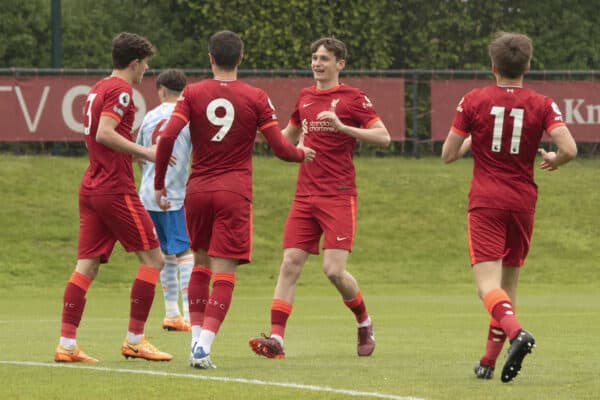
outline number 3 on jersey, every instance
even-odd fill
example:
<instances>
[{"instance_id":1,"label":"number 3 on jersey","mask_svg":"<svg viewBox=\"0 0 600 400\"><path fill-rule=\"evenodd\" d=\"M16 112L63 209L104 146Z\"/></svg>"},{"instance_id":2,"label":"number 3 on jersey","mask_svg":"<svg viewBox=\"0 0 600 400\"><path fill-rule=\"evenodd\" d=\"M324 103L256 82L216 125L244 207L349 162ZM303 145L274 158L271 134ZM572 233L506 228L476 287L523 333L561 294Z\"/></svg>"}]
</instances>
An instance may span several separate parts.
<instances>
[{"instance_id":1,"label":"number 3 on jersey","mask_svg":"<svg viewBox=\"0 0 600 400\"><path fill-rule=\"evenodd\" d=\"M224 98L218 98L211 101L206 108L206 115L209 122L220 128L216 134L210 140L214 142L219 142L223 140L228 133L233 123L235 115L235 110L232 103L228 100ZM225 110L220 112L221 116L217 115L217 109L221 109Z\"/></svg>"},{"instance_id":2,"label":"number 3 on jersey","mask_svg":"<svg viewBox=\"0 0 600 400\"><path fill-rule=\"evenodd\" d=\"M492 144L491 148L492 152L500 152L502 139L504 119L505 107L493 106L489 114L495 115L493 134ZM514 118L513 129L511 139L510 154L518 154L519 152L524 114L524 109L517 108L513 108L509 115Z\"/></svg>"},{"instance_id":3,"label":"number 3 on jersey","mask_svg":"<svg viewBox=\"0 0 600 400\"><path fill-rule=\"evenodd\" d=\"M95 93L90 93L86 100L85 111L84 130L84 134L89 136L92 123L92 105L97 94Z\"/></svg>"}]
</instances>

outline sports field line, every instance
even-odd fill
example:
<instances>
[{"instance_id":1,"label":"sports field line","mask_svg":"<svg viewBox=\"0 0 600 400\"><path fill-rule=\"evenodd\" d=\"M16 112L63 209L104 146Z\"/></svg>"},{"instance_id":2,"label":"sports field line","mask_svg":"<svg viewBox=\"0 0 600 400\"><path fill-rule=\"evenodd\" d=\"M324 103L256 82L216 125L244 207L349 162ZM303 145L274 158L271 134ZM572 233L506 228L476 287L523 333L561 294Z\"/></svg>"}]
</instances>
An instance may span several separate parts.
<instances>
[{"instance_id":1,"label":"sports field line","mask_svg":"<svg viewBox=\"0 0 600 400\"><path fill-rule=\"evenodd\" d=\"M203 375L186 374L170 373L162 371L155 371L128 369L98 367L78 365L46 363L23 361L14 361L0 360L0 364L10 365L55 368L66 368L88 370L104 372L138 374L193 379L245 384L263 386L271 386L318 392L325 392L358 397L366 397L395 400L426 400L422 398L401 396L375 392L364 392L346 389L338 389L329 387L291 383L262 381L254 379L209 376Z\"/></svg>"}]
</instances>

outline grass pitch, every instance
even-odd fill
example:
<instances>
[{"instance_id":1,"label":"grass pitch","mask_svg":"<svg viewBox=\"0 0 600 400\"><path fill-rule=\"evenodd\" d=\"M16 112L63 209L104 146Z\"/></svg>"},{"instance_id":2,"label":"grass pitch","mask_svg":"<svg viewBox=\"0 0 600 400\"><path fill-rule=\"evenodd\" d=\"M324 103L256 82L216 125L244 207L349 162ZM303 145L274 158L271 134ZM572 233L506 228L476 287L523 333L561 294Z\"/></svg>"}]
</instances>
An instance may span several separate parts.
<instances>
[{"instance_id":1,"label":"grass pitch","mask_svg":"<svg viewBox=\"0 0 600 400\"><path fill-rule=\"evenodd\" d=\"M600 297L596 288L580 285L565 288L547 287L525 290L521 296L520 319L536 335L537 347L525 361L522 374L509 384L500 383L498 371L493 381L476 380L471 367L481 354L486 337L485 312L468 286L412 286L380 285L366 289L365 297L374 319L377 347L372 358L356 357L354 321L331 287L323 286L301 288L286 334L286 358L282 360L257 358L248 347L247 340L268 329L269 288L265 289L250 285L242 279L238 283L231 310L213 347L212 358L218 368L210 371L196 370L187 365L190 338L187 333L165 332L160 329L163 307L158 295L146 330L158 347L173 354L175 359L168 363L154 363L141 360L125 360L120 354L120 346L126 332L128 291L124 289L91 289L78 340L87 352L101 360L100 364L56 368L52 358L60 327L61 289L23 290L0 297L0 347L2 351L0 374L3 378L3 397L10 399L163 399L167 397L217 399L345 399L349 398L430 399L596 399L600 388L597 376L600 365L600 340L594 327L600 326Z\"/></svg>"},{"instance_id":2,"label":"grass pitch","mask_svg":"<svg viewBox=\"0 0 600 400\"><path fill-rule=\"evenodd\" d=\"M213 347L213 360L219 369L205 372L188 367L189 335L160 330L163 308L162 296L158 292L146 331L158 347L176 356L170 364L123 359L119 350L127 328L129 288L137 265L134 257L118 248L92 285L78 340L88 353L102 360L96 365L57 366L51 359L59 336L62 291L75 263L77 230L77 190L87 160L79 158L27 157L0 156L0 186L5 200L0 212L0 370L5 399L162 399L169 397L216 399L336 399L359 398L422 399L597 399L600 388L596 373L600 370L600 299L597 268L599 228L595 219L600 195L593 185L600 171L600 162L592 160L577 161L554 173L537 173L540 195L532 248L522 275L518 304L520 322L536 336L537 348L526 358L522 374L509 384L501 384L498 371L493 381L475 380L471 367L483 352L487 331L485 310L476 297L468 264L465 234L466 197L472 165L469 159L444 167L438 159L356 159L359 193L358 234L348 267L358 279L375 324L377 347L372 358L356 357L354 320L320 270L320 257L311 257L303 274L286 335L286 360L258 359L249 349L247 339L269 330L269 307L281 256L281 231L293 193L296 168L273 159L255 158L254 246L253 263L240 269L231 310Z\"/></svg>"}]
</instances>

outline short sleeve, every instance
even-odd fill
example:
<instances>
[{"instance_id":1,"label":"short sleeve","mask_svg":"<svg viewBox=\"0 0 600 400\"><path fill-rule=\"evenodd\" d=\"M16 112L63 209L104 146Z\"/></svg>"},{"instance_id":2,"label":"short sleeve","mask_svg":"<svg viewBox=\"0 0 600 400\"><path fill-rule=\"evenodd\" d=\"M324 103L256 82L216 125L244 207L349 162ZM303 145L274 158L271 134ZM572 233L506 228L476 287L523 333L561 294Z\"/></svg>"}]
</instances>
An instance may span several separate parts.
<instances>
[{"instance_id":1,"label":"short sleeve","mask_svg":"<svg viewBox=\"0 0 600 400\"><path fill-rule=\"evenodd\" d=\"M172 115L181 119L186 123L188 123L190 118L190 113L191 107L190 107L192 96L192 87L188 84L184 89L182 93L177 100L174 110Z\"/></svg>"},{"instance_id":2,"label":"short sleeve","mask_svg":"<svg viewBox=\"0 0 600 400\"><path fill-rule=\"evenodd\" d=\"M297 100L294 107L293 111L290 117L289 122L293 125L297 126L301 126L301 122L299 108L300 100L302 96L300 95Z\"/></svg>"},{"instance_id":3,"label":"short sleeve","mask_svg":"<svg viewBox=\"0 0 600 400\"><path fill-rule=\"evenodd\" d=\"M471 123L469 109L469 96L464 96L459 102L456 108L454 116L452 123L452 129L458 133L462 134L463 136L467 136L471 131L472 128Z\"/></svg>"},{"instance_id":4,"label":"short sleeve","mask_svg":"<svg viewBox=\"0 0 600 400\"><path fill-rule=\"evenodd\" d=\"M350 107L353 115L359 125L365 128L367 128L379 119L379 118L370 99L366 95L365 93L360 90L358 91L350 103Z\"/></svg>"},{"instance_id":5,"label":"short sleeve","mask_svg":"<svg viewBox=\"0 0 600 400\"><path fill-rule=\"evenodd\" d=\"M267 126L270 126L273 122L277 123L277 116L275 113L275 109L270 99L266 93L262 90L258 90L257 101L257 125L261 130Z\"/></svg>"},{"instance_id":6,"label":"short sleeve","mask_svg":"<svg viewBox=\"0 0 600 400\"><path fill-rule=\"evenodd\" d=\"M562 114L556 102L555 102L550 98L546 97L545 100L544 124L544 130L549 133L553 129L558 126L565 125Z\"/></svg>"},{"instance_id":7,"label":"short sleeve","mask_svg":"<svg viewBox=\"0 0 600 400\"><path fill-rule=\"evenodd\" d=\"M108 115L120 122L123 117L128 110L133 107L131 88L126 88L122 86L115 86L107 91L104 100L101 115Z\"/></svg>"}]
</instances>

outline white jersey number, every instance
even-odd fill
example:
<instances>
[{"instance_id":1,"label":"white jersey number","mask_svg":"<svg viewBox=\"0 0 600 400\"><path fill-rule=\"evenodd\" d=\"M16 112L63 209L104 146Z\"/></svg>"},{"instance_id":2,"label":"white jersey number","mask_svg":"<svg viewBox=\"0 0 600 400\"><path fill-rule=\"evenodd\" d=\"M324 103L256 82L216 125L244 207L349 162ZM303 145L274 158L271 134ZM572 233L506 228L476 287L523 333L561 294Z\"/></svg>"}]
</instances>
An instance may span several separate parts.
<instances>
[{"instance_id":1,"label":"white jersey number","mask_svg":"<svg viewBox=\"0 0 600 400\"><path fill-rule=\"evenodd\" d=\"M222 141L229 131L233 123L235 115L235 110L232 103L228 100L223 98L218 98L211 101L208 105L206 111L207 119L214 125L220 127L219 131L211 138L211 141L218 142ZM217 115L217 109L224 109L224 114L221 116Z\"/></svg>"},{"instance_id":2,"label":"white jersey number","mask_svg":"<svg viewBox=\"0 0 600 400\"><path fill-rule=\"evenodd\" d=\"M84 134L89 136L92 123L92 105L97 94L95 93L90 93L86 100L84 128Z\"/></svg>"},{"instance_id":3,"label":"white jersey number","mask_svg":"<svg viewBox=\"0 0 600 400\"><path fill-rule=\"evenodd\" d=\"M524 109L517 108L513 108L509 115L514 119L510 150L510 154L517 154L519 153L524 114ZM492 144L491 148L492 152L500 152L503 130L505 107L493 106L490 113L495 116L493 134Z\"/></svg>"}]
</instances>

